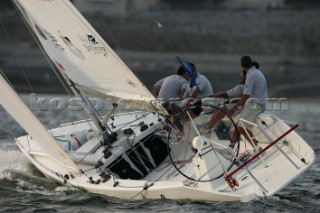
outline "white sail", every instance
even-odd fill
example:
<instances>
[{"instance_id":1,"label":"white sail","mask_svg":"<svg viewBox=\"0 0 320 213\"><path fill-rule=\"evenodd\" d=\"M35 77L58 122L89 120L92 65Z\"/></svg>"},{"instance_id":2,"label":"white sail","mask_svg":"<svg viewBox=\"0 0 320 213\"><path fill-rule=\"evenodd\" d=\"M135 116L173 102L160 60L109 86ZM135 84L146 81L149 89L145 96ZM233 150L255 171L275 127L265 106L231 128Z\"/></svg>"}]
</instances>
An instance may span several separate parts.
<instances>
[{"instance_id":1,"label":"white sail","mask_svg":"<svg viewBox=\"0 0 320 213\"><path fill-rule=\"evenodd\" d=\"M40 146L44 149L49 156L55 160L60 164L65 166L68 171L73 172L78 171L77 167L74 163L61 148L54 139L36 117L32 113L28 107L27 107L16 93L10 86L0 74L0 88L1 94L0 103L9 114L26 130L31 137L38 141Z\"/></svg>"},{"instance_id":2,"label":"white sail","mask_svg":"<svg viewBox=\"0 0 320 213\"><path fill-rule=\"evenodd\" d=\"M73 82L77 88L85 95L98 97L104 99L113 98L109 101L118 101L141 108L148 110L154 110L155 105L154 102L155 98L101 37L75 8L69 0L52 0L48 1L42 0L14 0L14 1L21 13L27 21L30 27L37 37L46 52L50 58L56 65L62 74Z\"/></svg>"}]
</instances>

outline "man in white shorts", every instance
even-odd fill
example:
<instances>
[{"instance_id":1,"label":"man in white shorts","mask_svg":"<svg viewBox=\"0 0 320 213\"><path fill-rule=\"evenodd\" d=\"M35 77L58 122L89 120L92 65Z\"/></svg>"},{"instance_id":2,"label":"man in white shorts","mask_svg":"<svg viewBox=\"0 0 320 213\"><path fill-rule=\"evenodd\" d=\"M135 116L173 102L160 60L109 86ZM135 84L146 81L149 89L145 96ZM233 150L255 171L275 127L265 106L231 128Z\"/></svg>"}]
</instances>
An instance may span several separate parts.
<instances>
[{"instance_id":1,"label":"man in white shorts","mask_svg":"<svg viewBox=\"0 0 320 213\"><path fill-rule=\"evenodd\" d=\"M225 111L234 106L237 101L239 101L239 99L243 93L245 86L246 77L246 73L242 72L240 76L240 84L224 92L220 92L213 95L213 97L217 98L221 98L224 100L224 104L220 104L218 107L220 108L214 110L208 122L203 123L197 125L198 130L203 134L208 135L210 134L212 128L213 128L217 125L220 120L224 118L225 114Z\"/></svg>"},{"instance_id":2,"label":"man in white shorts","mask_svg":"<svg viewBox=\"0 0 320 213\"><path fill-rule=\"evenodd\" d=\"M233 108L229 109L226 113L227 117L231 118L233 116L234 112L241 108L240 122L249 130L248 132L252 138L252 134L250 130L253 126L252 123L255 123L257 116L265 111L266 101L268 97L268 92L267 83L263 73L254 66L252 60L250 56L242 56L241 61L242 71L246 73L246 79L244 91L239 101ZM235 130L232 135L232 140L229 145L232 149L238 140L238 135ZM237 127L240 134L243 134L246 138L250 138L249 137L243 127L238 123ZM258 141L253 140L254 145L257 145Z\"/></svg>"}]
</instances>

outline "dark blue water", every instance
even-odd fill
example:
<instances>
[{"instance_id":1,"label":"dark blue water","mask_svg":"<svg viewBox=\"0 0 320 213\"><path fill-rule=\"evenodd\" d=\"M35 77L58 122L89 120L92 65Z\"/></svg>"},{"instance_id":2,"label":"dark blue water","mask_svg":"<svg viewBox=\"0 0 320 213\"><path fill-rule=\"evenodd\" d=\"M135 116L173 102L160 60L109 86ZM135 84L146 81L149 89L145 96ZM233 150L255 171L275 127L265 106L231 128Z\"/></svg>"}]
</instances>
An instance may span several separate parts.
<instances>
[{"instance_id":1,"label":"dark blue water","mask_svg":"<svg viewBox=\"0 0 320 213\"><path fill-rule=\"evenodd\" d=\"M293 212L319 212L320 206L320 166L319 162L320 144L320 103L291 102L289 111L275 111L273 113L288 121L299 122L300 126L297 131L313 148L316 152L317 158L316 163L302 176L288 186L275 196L270 198L260 198L246 203L238 202L199 202L184 200L181 201L161 200L129 201L93 194L71 187L62 186L46 179L34 168L20 152L16 146L13 138L25 133L13 119L1 108L0 115L0 212L184 212ZM40 120L50 128L52 128L62 123L77 119L83 118L80 113L71 113L67 110L57 112L48 110L49 111L37 111L36 113Z\"/></svg>"}]
</instances>

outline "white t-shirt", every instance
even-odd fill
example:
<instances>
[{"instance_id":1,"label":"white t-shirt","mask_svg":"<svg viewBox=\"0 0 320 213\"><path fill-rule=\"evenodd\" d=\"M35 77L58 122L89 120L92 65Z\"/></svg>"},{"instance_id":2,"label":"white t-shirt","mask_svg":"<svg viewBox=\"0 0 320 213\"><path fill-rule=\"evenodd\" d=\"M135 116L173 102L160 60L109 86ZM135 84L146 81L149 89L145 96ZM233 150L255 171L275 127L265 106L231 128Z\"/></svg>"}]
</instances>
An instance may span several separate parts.
<instances>
[{"instance_id":1,"label":"white t-shirt","mask_svg":"<svg viewBox=\"0 0 320 213\"><path fill-rule=\"evenodd\" d=\"M163 79L161 79L154 84L154 87L158 89L160 89L165 79L164 77Z\"/></svg>"},{"instance_id":2,"label":"white t-shirt","mask_svg":"<svg viewBox=\"0 0 320 213\"><path fill-rule=\"evenodd\" d=\"M268 92L267 83L265 78L262 72L254 67L253 67L248 70L246 77L245 88L243 94L249 95L251 100L257 103L265 105L266 104L266 100L268 97Z\"/></svg>"},{"instance_id":3,"label":"white t-shirt","mask_svg":"<svg viewBox=\"0 0 320 213\"><path fill-rule=\"evenodd\" d=\"M244 84L240 84L231 89L226 92L228 96L228 98L235 98L241 96L243 94L245 86Z\"/></svg>"},{"instance_id":4,"label":"white t-shirt","mask_svg":"<svg viewBox=\"0 0 320 213\"><path fill-rule=\"evenodd\" d=\"M190 93L191 95L193 91L198 87L200 91L200 92L196 98L199 99L212 96L213 94L213 90L210 82L204 75L198 74L196 81L197 87L195 85L192 89L191 87L191 93Z\"/></svg>"},{"instance_id":5,"label":"white t-shirt","mask_svg":"<svg viewBox=\"0 0 320 213\"><path fill-rule=\"evenodd\" d=\"M187 90L189 83L186 79L179 75L173 75L165 78L163 82L157 99L165 102L170 101L178 100L180 97L180 93L182 89L183 89Z\"/></svg>"}]
</instances>

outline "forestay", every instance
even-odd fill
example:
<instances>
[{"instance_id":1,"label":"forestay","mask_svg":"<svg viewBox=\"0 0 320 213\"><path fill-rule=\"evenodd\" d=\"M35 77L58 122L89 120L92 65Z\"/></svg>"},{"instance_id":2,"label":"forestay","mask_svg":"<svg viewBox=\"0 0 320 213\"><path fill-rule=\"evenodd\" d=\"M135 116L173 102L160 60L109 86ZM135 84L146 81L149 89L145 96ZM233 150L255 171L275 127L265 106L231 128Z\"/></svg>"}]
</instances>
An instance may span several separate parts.
<instances>
[{"instance_id":1,"label":"forestay","mask_svg":"<svg viewBox=\"0 0 320 213\"><path fill-rule=\"evenodd\" d=\"M64 77L70 79L83 95L91 97L97 97L114 102L116 101L141 109L154 110L155 104L155 98L101 37L75 8L69 0L14 0L18 8L27 21L30 27L37 37L47 54L59 69Z\"/></svg>"}]
</instances>

